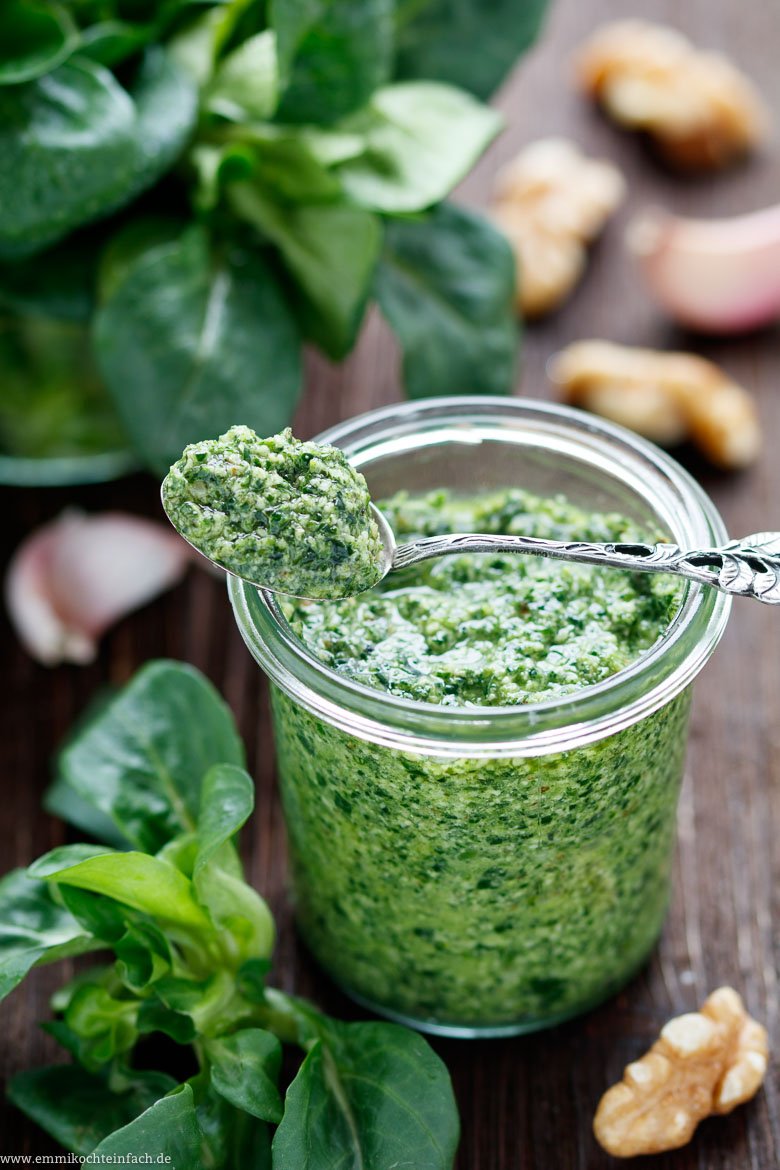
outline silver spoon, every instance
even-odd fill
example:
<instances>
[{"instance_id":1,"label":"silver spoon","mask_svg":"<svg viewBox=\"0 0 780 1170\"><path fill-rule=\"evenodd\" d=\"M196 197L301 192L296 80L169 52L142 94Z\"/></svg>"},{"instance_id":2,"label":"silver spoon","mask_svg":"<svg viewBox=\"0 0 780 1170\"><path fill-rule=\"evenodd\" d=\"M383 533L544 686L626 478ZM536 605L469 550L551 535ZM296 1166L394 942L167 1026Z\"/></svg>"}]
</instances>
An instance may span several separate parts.
<instances>
[{"instance_id":1,"label":"silver spoon","mask_svg":"<svg viewBox=\"0 0 780 1170\"><path fill-rule=\"evenodd\" d=\"M381 511L372 503L371 510L382 540L383 556L374 586L392 571L403 569L432 558L463 553L505 553L531 555L642 572L671 573L718 589L725 593L751 597L768 604L780 604L780 533L758 533L713 549L683 550L674 544L566 542L525 536L466 534L450 534L424 538L397 546L393 531ZM241 576L213 560L178 529L183 538L204 557L233 576ZM255 586L276 593L283 592L262 581L241 577ZM177 527L167 510L163 499L163 506L172 524ZM284 592L284 596L302 596ZM340 600L343 595L328 600Z\"/></svg>"},{"instance_id":2,"label":"silver spoon","mask_svg":"<svg viewBox=\"0 0 780 1170\"><path fill-rule=\"evenodd\" d=\"M642 572L674 574L717 589L728 594L750 597L768 604L780 604L780 532L763 532L732 541L719 548L685 550L674 544L567 542L526 536L463 534L451 534L425 538L398 546L393 533L383 515L372 504L372 510L382 537L384 552L383 578L392 570L402 569L435 557L465 553L503 553L533 555L574 562Z\"/></svg>"}]
</instances>

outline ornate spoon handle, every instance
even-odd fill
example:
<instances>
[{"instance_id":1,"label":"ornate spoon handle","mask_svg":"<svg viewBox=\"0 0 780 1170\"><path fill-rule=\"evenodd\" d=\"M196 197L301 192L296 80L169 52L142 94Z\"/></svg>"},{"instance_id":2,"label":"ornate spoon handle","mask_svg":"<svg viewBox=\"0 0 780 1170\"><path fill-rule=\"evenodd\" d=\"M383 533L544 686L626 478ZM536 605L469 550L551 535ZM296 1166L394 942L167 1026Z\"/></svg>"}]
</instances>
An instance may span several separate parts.
<instances>
[{"instance_id":1,"label":"ornate spoon handle","mask_svg":"<svg viewBox=\"0 0 780 1170\"><path fill-rule=\"evenodd\" d=\"M780 533L763 532L730 542L720 549L684 550L673 544L640 544L565 542L529 537L468 534L454 534L425 538L397 547L393 557L392 570L402 569L431 558L462 553L504 553L533 555L644 572L676 574L718 589L726 593L750 597L768 604L780 604Z\"/></svg>"}]
</instances>

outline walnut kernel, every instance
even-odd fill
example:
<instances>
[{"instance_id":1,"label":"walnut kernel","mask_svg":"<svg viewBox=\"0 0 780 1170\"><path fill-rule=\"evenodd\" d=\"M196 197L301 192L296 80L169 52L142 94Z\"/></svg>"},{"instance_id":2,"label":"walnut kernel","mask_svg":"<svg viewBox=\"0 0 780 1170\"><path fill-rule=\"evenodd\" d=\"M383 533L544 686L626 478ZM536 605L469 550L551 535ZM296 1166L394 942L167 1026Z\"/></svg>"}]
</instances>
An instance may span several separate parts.
<instances>
[{"instance_id":1,"label":"walnut kernel","mask_svg":"<svg viewBox=\"0 0 780 1170\"><path fill-rule=\"evenodd\" d=\"M625 1068L623 1080L604 1093L594 1119L594 1133L601 1146L615 1157L630 1157L675 1149L689 1142L699 1122L714 1113L725 1113L754 1096L763 1080L767 1062L766 1030L748 1016L739 996L732 988L720 988L708 998L700 1011L673 1018L663 1027L659 1039L645 1055Z\"/></svg>"},{"instance_id":2,"label":"walnut kernel","mask_svg":"<svg viewBox=\"0 0 780 1170\"><path fill-rule=\"evenodd\" d=\"M558 306L575 286L586 265L586 247L601 231L606 220L622 200L625 188L621 174L611 163L586 158L575 144L565 139L549 138L530 144L498 174L491 213L494 220L507 236L515 251L519 269L518 306L525 317L541 316Z\"/></svg>"},{"instance_id":3,"label":"walnut kernel","mask_svg":"<svg viewBox=\"0 0 780 1170\"><path fill-rule=\"evenodd\" d=\"M670 445L689 438L716 465L730 469L744 467L754 461L761 448L761 435L755 405L750 395L712 362L692 354L663 352L588 339L570 345L551 359L548 368L550 379L560 387L566 400L615 421L661 444Z\"/></svg>"},{"instance_id":4,"label":"walnut kernel","mask_svg":"<svg viewBox=\"0 0 780 1170\"><path fill-rule=\"evenodd\" d=\"M673 28L639 20L624 20L601 27L580 49L574 62L581 89L600 102L607 114L624 127L649 132L668 161L683 168L704 169L722 167L755 147L766 137L769 121L767 111L750 81L723 55L699 50Z\"/></svg>"}]
</instances>

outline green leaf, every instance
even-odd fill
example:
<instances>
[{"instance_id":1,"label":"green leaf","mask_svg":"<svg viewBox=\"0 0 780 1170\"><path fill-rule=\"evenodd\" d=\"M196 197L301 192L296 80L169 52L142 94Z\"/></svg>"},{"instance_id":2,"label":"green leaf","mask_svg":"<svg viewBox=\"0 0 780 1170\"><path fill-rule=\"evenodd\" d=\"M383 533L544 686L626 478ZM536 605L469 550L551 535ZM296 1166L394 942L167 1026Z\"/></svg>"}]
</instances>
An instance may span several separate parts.
<instances>
[{"instance_id":1,"label":"green leaf","mask_svg":"<svg viewBox=\"0 0 780 1170\"><path fill-rule=\"evenodd\" d=\"M118 999L111 995L104 987L92 984L79 987L71 999L64 1014L64 1024L79 1041L78 1060L82 1066L93 1072L132 1049L138 1037L137 1020L139 1003L135 1000Z\"/></svg>"},{"instance_id":2,"label":"green leaf","mask_svg":"<svg viewBox=\"0 0 780 1170\"><path fill-rule=\"evenodd\" d=\"M371 1170L406 1165L433 1170L451 1170L459 1135L457 1110L447 1069L422 1037L397 1025L378 1023L339 1024L329 1020L327 1037L315 1042L287 1092L284 1115L273 1140L273 1170L340 1170L347 1165Z\"/></svg>"},{"instance_id":3,"label":"green leaf","mask_svg":"<svg viewBox=\"0 0 780 1170\"><path fill-rule=\"evenodd\" d=\"M273 918L264 900L243 879L242 868L232 839L251 814L254 803L254 788L252 780L243 770L230 765L216 765L204 777L197 835L199 846L193 868L193 885L200 904L207 909L212 920L223 932L223 945L230 950L236 967L249 959L267 957L272 953L275 932Z\"/></svg>"},{"instance_id":4,"label":"green leaf","mask_svg":"<svg viewBox=\"0 0 780 1170\"><path fill-rule=\"evenodd\" d=\"M335 121L363 105L375 89L389 79L392 64L394 0L273 0L269 24L278 37L280 69L287 82L278 113L281 122L326 124Z\"/></svg>"},{"instance_id":5,"label":"green leaf","mask_svg":"<svg viewBox=\"0 0 780 1170\"><path fill-rule=\"evenodd\" d=\"M271 30L266 30L247 39L221 61L205 96L205 106L211 112L238 122L269 119L276 108L279 92L275 37Z\"/></svg>"},{"instance_id":6,"label":"green leaf","mask_svg":"<svg viewBox=\"0 0 780 1170\"><path fill-rule=\"evenodd\" d=\"M298 286L300 299L299 315L304 332L333 358L342 357L353 345L365 310L381 244L381 226L377 217L361 209L334 204L283 205L267 195L257 183L234 183L228 187L228 198L235 213L257 228L280 249L286 266Z\"/></svg>"},{"instance_id":7,"label":"green leaf","mask_svg":"<svg viewBox=\"0 0 780 1170\"><path fill-rule=\"evenodd\" d=\"M139 1032L144 1033L161 1032L172 1038L176 1043L183 1044L191 1043L196 1039L197 1033L193 1020L189 1015L171 1010L156 999L145 999L139 1008L137 1024Z\"/></svg>"},{"instance_id":8,"label":"green leaf","mask_svg":"<svg viewBox=\"0 0 780 1170\"><path fill-rule=\"evenodd\" d=\"M444 203L423 221L394 221L387 225L385 249L376 276L375 293L382 311L399 338L404 353L403 370L407 392L413 397L466 393L507 394L512 390L519 336L514 312L515 263L508 243L484 218Z\"/></svg>"},{"instance_id":9,"label":"green leaf","mask_svg":"<svg viewBox=\"0 0 780 1170\"><path fill-rule=\"evenodd\" d=\"M31 458L121 452L126 446L113 405L103 386L93 357L89 332L84 326L36 314L7 317L0 325L0 446L4 451ZM41 271L45 276L45 261L38 260Z\"/></svg>"},{"instance_id":10,"label":"green leaf","mask_svg":"<svg viewBox=\"0 0 780 1170\"><path fill-rule=\"evenodd\" d=\"M259 252L234 247L221 254L211 254L206 236L200 229L192 229L177 243L153 249L140 258L117 290L95 317L95 340L99 364L131 441L150 467L162 473L190 442L223 432L239 419L260 433L273 433L288 424L300 394L301 362L298 330L271 272Z\"/></svg>"},{"instance_id":11,"label":"green leaf","mask_svg":"<svg viewBox=\"0 0 780 1170\"><path fill-rule=\"evenodd\" d=\"M337 172L345 191L361 206L393 214L419 211L441 201L466 174L503 125L502 117L461 90L435 82L406 82L385 87L374 94L366 110L341 125L341 129L364 136L365 149L362 154L343 163Z\"/></svg>"},{"instance_id":12,"label":"green leaf","mask_svg":"<svg viewBox=\"0 0 780 1170\"><path fill-rule=\"evenodd\" d=\"M198 1122L202 1131L204 1150L201 1165L219 1167L223 1170L271 1170L271 1144L269 1126L243 1110L236 1109L223 1097L214 1091L205 1072L191 1081L196 1094Z\"/></svg>"},{"instance_id":13,"label":"green leaf","mask_svg":"<svg viewBox=\"0 0 780 1170\"><path fill-rule=\"evenodd\" d=\"M117 959L116 971L125 985L136 993L146 990L150 985L170 972L174 961L172 950L166 937L151 921L126 922L126 930L113 946Z\"/></svg>"},{"instance_id":14,"label":"green leaf","mask_svg":"<svg viewBox=\"0 0 780 1170\"><path fill-rule=\"evenodd\" d=\"M94 219L118 204L135 174L135 109L129 96L107 70L85 59L72 58L52 73L22 85L0 89L0 156L4 160L0 180L0 257L36 252L80 225Z\"/></svg>"},{"instance_id":15,"label":"green leaf","mask_svg":"<svg viewBox=\"0 0 780 1170\"><path fill-rule=\"evenodd\" d=\"M210 152L208 168L224 184L255 178L259 180L260 187L282 203L310 204L342 200L343 193L339 179L328 169L332 160L318 158L319 145L314 149L309 140L313 135L308 129L278 126L270 123L235 128L234 139L220 148L199 147L197 153ZM329 134L322 136L329 140L337 136Z\"/></svg>"},{"instance_id":16,"label":"green leaf","mask_svg":"<svg viewBox=\"0 0 780 1170\"><path fill-rule=\"evenodd\" d=\"M247 0L229 0L209 8L176 32L166 46L178 65L185 70L200 88L204 88L212 77L218 56L230 38L247 5Z\"/></svg>"},{"instance_id":17,"label":"green leaf","mask_svg":"<svg viewBox=\"0 0 780 1170\"><path fill-rule=\"evenodd\" d=\"M130 89L135 107L135 163L132 181L122 193L121 204L126 203L151 186L171 168L181 154L191 135L196 123L198 108L198 90L192 79L161 46L154 46L146 50Z\"/></svg>"},{"instance_id":18,"label":"green leaf","mask_svg":"<svg viewBox=\"0 0 780 1170\"><path fill-rule=\"evenodd\" d=\"M121 20L110 19L99 22L83 29L78 48L79 56L88 58L109 68L114 68L143 48L154 36L153 26L136 24Z\"/></svg>"},{"instance_id":19,"label":"green leaf","mask_svg":"<svg viewBox=\"0 0 780 1170\"><path fill-rule=\"evenodd\" d=\"M201 1165L201 1147L202 1137L195 1110L192 1090L189 1085L184 1085L159 1100L134 1120L102 1140L94 1151L96 1160L109 1161L132 1155L135 1162L145 1160L147 1154L150 1161L170 1164L176 1170L197 1170Z\"/></svg>"},{"instance_id":20,"label":"green leaf","mask_svg":"<svg viewBox=\"0 0 780 1170\"><path fill-rule=\"evenodd\" d=\"M83 1156L90 1154L103 1139L137 1117L173 1088L177 1083L164 1073L132 1071L128 1085L122 1092L112 1092L104 1077L92 1074L74 1065L60 1065L25 1071L11 1078L7 1089L10 1101L65 1148Z\"/></svg>"},{"instance_id":21,"label":"green leaf","mask_svg":"<svg viewBox=\"0 0 780 1170\"><path fill-rule=\"evenodd\" d=\"M95 948L97 944L69 912L55 901L50 888L44 883L31 880L23 869L12 871L0 880L0 1000L8 995L36 963L51 962L63 957L79 954Z\"/></svg>"},{"instance_id":22,"label":"green leaf","mask_svg":"<svg viewBox=\"0 0 780 1170\"><path fill-rule=\"evenodd\" d=\"M520 56L536 38L547 6L546 0L459 0L454 4L449 0L398 0L397 75L402 78L423 77L448 82L466 88L482 99L490 97Z\"/></svg>"},{"instance_id":23,"label":"green leaf","mask_svg":"<svg viewBox=\"0 0 780 1170\"><path fill-rule=\"evenodd\" d=\"M142 216L134 215L108 242L101 256L97 279L99 302L107 301L126 278L137 260L147 251L165 243L172 243L182 235L183 220L161 216Z\"/></svg>"},{"instance_id":24,"label":"green leaf","mask_svg":"<svg viewBox=\"0 0 780 1170\"><path fill-rule=\"evenodd\" d=\"M254 787L251 777L241 768L221 763L213 767L205 776L201 793L201 803L197 829L198 850L195 859L193 876L197 879L218 856L223 847L233 839L252 813L254 805Z\"/></svg>"},{"instance_id":25,"label":"green leaf","mask_svg":"<svg viewBox=\"0 0 780 1170\"><path fill-rule=\"evenodd\" d=\"M237 1108L245 1111L262 1120L274 1123L281 1121L283 1112L281 1098L277 1087L281 1063L281 1046L278 1039L269 1032L256 1028L248 1028L222 1038L207 1041L205 1048L211 1067L211 1082L214 1089Z\"/></svg>"},{"instance_id":26,"label":"green leaf","mask_svg":"<svg viewBox=\"0 0 780 1170\"><path fill-rule=\"evenodd\" d=\"M74 792L110 819L126 839L137 848L156 853L172 837L195 828L200 807L202 777L214 763L244 764L244 750L229 709L212 685L197 670L185 664L160 660L145 665L131 680L89 723L59 757L59 773Z\"/></svg>"},{"instance_id":27,"label":"green leaf","mask_svg":"<svg viewBox=\"0 0 780 1170\"><path fill-rule=\"evenodd\" d=\"M4 0L0 13L0 85L13 85L29 81L55 69L74 51L78 43L78 33L71 17L64 5L59 3L45 3L40 0Z\"/></svg>"},{"instance_id":28,"label":"green leaf","mask_svg":"<svg viewBox=\"0 0 780 1170\"><path fill-rule=\"evenodd\" d=\"M197 929L209 926L208 922L193 896L191 882L175 867L164 861L139 852L107 852L99 846L73 845L56 848L35 861L27 870L30 876L104 895L120 903L148 914L161 922Z\"/></svg>"}]
</instances>

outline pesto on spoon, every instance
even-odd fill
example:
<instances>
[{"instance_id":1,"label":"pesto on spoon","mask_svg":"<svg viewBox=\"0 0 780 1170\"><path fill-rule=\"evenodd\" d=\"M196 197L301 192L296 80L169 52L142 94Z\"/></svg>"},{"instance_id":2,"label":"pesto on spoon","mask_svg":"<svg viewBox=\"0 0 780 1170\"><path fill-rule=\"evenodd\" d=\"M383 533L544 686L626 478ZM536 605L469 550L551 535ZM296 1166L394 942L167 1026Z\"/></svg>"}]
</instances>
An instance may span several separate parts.
<instances>
[{"instance_id":1,"label":"pesto on spoon","mask_svg":"<svg viewBox=\"0 0 780 1170\"><path fill-rule=\"evenodd\" d=\"M270 438L261 438L247 426L234 426L219 438L189 445L171 468L162 485L162 500L166 513L180 534L202 554L233 574L274 591L304 598L334 599L363 592L378 582L385 572L385 551L365 480L337 447L296 440L289 428Z\"/></svg>"},{"instance_id":2,"label":"pesto on spoon","mask_svg":"<svg viewBox=\"0 0 780 1170\"><path fill-rule=\"evenodd\" d=\"M720 548L691 549L664 542L653 544L547 540L528 536L455 533L428 537L397 546L389 523L370 499L366 481L337 447L296 440L289 429L263 440L246 426L235 426L218 439L189 445L162 482L162 501L167 515L180 534L201 553L221 567L259 587L304 599L336 600L362 593L378 584L388 573L434 558L465 553L505 553L537 556L648 573L671 573L730 594L746 596L768 604L780 605L780 532L763 532L730 542Z\"/></svg>"}]
</instances>

